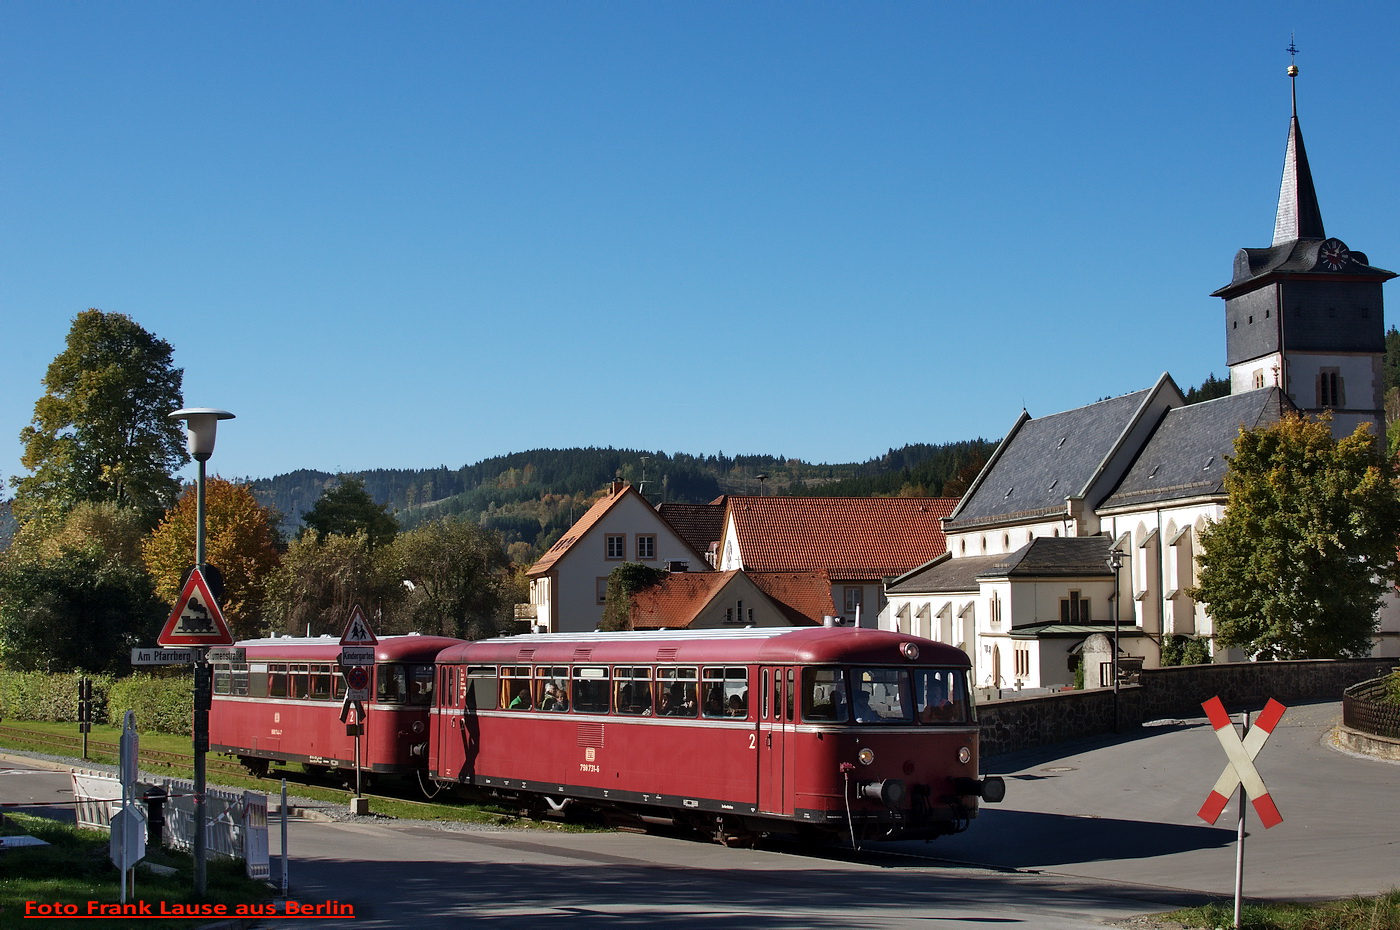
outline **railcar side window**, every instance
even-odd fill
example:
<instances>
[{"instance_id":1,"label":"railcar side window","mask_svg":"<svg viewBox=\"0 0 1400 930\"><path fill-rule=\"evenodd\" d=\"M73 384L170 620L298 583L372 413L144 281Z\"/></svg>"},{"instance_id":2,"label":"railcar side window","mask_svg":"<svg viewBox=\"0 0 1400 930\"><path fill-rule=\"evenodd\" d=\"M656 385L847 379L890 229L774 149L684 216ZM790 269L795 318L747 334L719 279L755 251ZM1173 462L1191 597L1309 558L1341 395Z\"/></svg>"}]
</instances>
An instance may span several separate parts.
<instances>
[{"instance_id":1,"label":"railcar side window","mask_svg":"<svg viewBox=\"0 0 1400 930\"><path fill-rule=\"evenodd\" d=\"M680 667L676 668L658 668L657 673L657 715L693 717L697 715L697 689L698 679L696 667Z\"/></svg>"},{"instance_id":2,"label":"railcar side window","mask_svg":"<svg viewBox=\"0 0 1400 930\"><path fill-rule=\"evenodd\" d=\"M532 702L530 686L531 671L530 667L501 667L500 706L514 710L528 710L532 708Z\"/></svg>"},{"instance_id":3,"label":"railcar side window","mask_svg":"<svg viewBox=\"0 0 1400 930\"><path fill-rule=\"evenodd\" d=\"M496 666L468 666L463 683L462 703L469 711L497 709L500 705L497 700L502 691L499 685L500 680Z\"/></svg>"},{"instance_id":4,"label":"railcar side window","mask_svg":"<svg viewBox=\"0 0 1400 930\"><path fill-rule=\"evenodd\" d=\"M614 686L616 690L615 707L618 714L643 715L652 713L652 675L650 667L616 667L614 671Z\"/></svg>"},{"instance_id":5,"label":"railcar side window","mask_svg":"<svg viewBox=\"0 0 1400 930\"><path fill-rule=\"evenodd\" d=\"M306 662L289 665L288 696L297 699L306 699L309 695L310 691L309 670L310 666Z\"/></svg>"},{"instance_id":6,"label":"railcar side window","mask_svg":"<svg viewBox=\"0 0 1400 930\"><path fill-rule=\"evenodd\" d=\"M213 684L213 692L216 694L231 694L231 675L230 666L221 664L216 664L212 666Z\"/></svg>"},{"instance_id":7,"label":"railcar side window","mask_svg":"<svg viewBox=\"0 0 1400 930\"><path fill-rule=\"evenodd\" d=\"M822 668L805 668L803 672L802 693L802 716L805 721L816 721L845 722L848 718L844 679L841 670Z\"/></svg>"},{"instance_id":8,"label":"railcar side window","mask_svg":"<svg viewBox=\"0 0 1400 930\"><path fill-rule=\"evenodd\" d=\"M918 719L924 723L967 723L969 719L969 706L966 689L966 676L961 670L947 669L915 669L914 674L914 692L917 705Z\"/></svg>"},{"instance_id":9,"label":"railcar side window","mask_svg":"<svg viewBox=\"0 0 1400 930\"><path fill-rule=\"evenodd\" d=\"M288 682L287 665L283 663L272 663L267 666L268 697L287 697L288 691Z\"/></svg>"},{"instance_id":10,"label":"railcar side window","mask_svg":"<svg viewBox=\"0 0 1400 930\"><path fill-rule=\"evenodd\" d=\"M248 665L250 680L249 693L255 697L265 697L270 696L269 685L269 667L267 663L255 662Z\"/></svg>"},{"instance_id":11,"label":"railcar side window","mask_svg":"<svg viewBox=\"0 0 1400 930\"><path fill-rule=\"evenodd\" d=\"M328 664L317 664L311 666L310 683L310 697L315 699L326 700L330 699L332 689L333 667Z\"/></svg>"},{"instance_id":12,"label":"railcar side window","mask_svg":"<svg viewBox=\"0 0 1400 930\"><path fill-rule=\"evenodd\" d=\"M746 717L748 705L748 686L747 669L743 667L707 667L702 670L703 715L707 717Z\"/></svg>"},{"instance_id":13,"label":"railcar side window","mask_svg":"<svg viewBox=\"0 0 1400 930\"><path fill-rule=\"evenodd\" d=\"M609 671L606 667L576 666L573 671L572 709L577 712L590 713L608 713L610 705L610 690Z\"/></svg>"},{"instance_id":14,"label":"railcar side window","mask_svg":"<svg viewBox=\"0 0 1400 930\"><path fill-rule=\"evenodd\" d=\"M406 669L404 665L396 663L384 663L377 666L377 675L376 700L381 703L404 703L408 695L408 682Z\"/></svg>"},{"instance_id":15,"label":"railcar side window","mask_svg":"<svg viewBox=\"0 0 1400 930\"><path fill-rule=\"evenodd\" d=\"M550 712L565 712L570 708L569 689L569 671L567 667L536 667L535 672L536 706L542 710Z\"/></svg>"},{"instance_id":16,"label":"railcar side window","mask_svg":"<svg viewBox=\"0 0 1400 930\"><path fill-rule=\"evenodd\" d=\"M852 692L853 714L856 723L912 723L914 719L910 688L910 677L907 669L875 668L853 669L851 682Z\"/></svg>"}]
</instances>

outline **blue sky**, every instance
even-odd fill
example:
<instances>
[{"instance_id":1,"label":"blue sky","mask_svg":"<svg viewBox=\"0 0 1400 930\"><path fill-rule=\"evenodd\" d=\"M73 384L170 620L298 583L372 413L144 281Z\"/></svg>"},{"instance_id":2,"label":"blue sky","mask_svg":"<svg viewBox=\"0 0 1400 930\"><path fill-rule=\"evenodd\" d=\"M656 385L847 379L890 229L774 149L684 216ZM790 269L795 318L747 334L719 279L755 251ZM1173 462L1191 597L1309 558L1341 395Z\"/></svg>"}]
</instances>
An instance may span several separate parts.
<instances>
[{"instance_id":1,"label":"blue sky","mask_svg":"<svg viewBox=\"0 0 1400 930\"><path fill-rule=\"evenodd\" d=\"M1400 6L1308 3L576 2L112 3L3 0L0 5L0 478L20 473L18 438L74 316L89 306L127 314L175 347L189 405L231 409L210 468L226 476L268 477L295 469L456 466L527 448L590 445L701 453L768 453L828 462L863 460L904 444L1001 436L1025 405L1037 417L1149 385L1166 370L1185 388L1224 370L1223 303L1208 293L1228 282L1235 250L1270 244L1289 110L1286 45L1297 32L1300 114L1328 231L1381 266L1400 270L1400 76L1393 62Z\"/></svg>"}]
</instances>

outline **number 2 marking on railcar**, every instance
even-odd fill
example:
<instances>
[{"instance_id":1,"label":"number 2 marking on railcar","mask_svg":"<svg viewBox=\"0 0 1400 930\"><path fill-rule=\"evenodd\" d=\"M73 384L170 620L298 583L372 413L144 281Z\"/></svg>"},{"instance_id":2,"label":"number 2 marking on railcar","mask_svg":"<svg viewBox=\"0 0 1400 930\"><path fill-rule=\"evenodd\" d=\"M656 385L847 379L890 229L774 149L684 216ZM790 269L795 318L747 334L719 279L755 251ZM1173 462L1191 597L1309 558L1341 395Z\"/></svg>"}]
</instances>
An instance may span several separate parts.
<instances>
[{"instance_id":1,"label":"number 2 marking on railcar","mask_svg":"<svg viewBox=\"0 0 1400 930\"><path fill-rule=\"evenodd\" d=\"M756 733L749 733L749 744L748 748L751 750L756 750Z\"/></svg>"}]
</instances>

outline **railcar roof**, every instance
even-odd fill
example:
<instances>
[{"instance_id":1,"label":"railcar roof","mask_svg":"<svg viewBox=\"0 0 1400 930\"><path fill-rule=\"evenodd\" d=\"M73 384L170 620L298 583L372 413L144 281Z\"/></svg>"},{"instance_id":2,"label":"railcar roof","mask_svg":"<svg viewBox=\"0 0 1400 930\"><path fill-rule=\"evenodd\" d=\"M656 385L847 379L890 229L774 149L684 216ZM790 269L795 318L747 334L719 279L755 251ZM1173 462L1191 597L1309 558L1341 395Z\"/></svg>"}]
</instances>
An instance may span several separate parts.
<instances>
[{"instance_id":1,"label":"railcar roof","mask_svg":"<svg viewBox=\"0 0 1400 930\"><path fill-rule=\"evenodd\" d=\"M315 637L296 637L286 636L240 641L235 645L246 649L248 657L263 661L277 659L312 661L331 661L338 657L342 648L339 637L332 635ZM409 634L378 637L375 653L377 661L430 661L443 649L462 644L462 640L447 637Z\"/></svg>"},{"instance_id":2,"label":"railcar roof","mask_svg":"<svg viewBox=\"0 0 1400 930\"><path fill-rule=\"evenodd\" d=\"M561 664L592 662L615 664L666 662L698 663L702 662L836 664L909 664L900 649L905 642L917 645L919 663L968 667L971 661L963 651L949 645L900 633L876 629L824 628L762 628L721 631L635 631L612 633L529 634L467 643L444 650L438 661L455 663L509 664L515 662L535 664Z\"/></svg>"}]
</instances>

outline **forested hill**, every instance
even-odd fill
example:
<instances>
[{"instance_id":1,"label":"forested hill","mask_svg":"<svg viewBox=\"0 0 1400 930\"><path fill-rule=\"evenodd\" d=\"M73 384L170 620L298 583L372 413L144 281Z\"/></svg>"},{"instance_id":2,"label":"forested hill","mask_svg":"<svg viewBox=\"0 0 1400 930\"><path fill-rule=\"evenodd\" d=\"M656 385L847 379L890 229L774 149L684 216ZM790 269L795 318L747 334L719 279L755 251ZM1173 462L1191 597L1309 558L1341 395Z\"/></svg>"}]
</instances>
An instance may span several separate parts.
<instances>
[{"instance_id":1,"label":"forested hill","mask_svg":"<svg viewBox=\"0 0 1400 930\"><path fill-rule=\"evenodd\" d=\"M500 531L506 543L525 543L540 553L557 539L617 475L638 487L653 501L709 502L722 494L753 494L875 496L957 496L994 448L996 442L982 439L938 445L912 444L862 463L814 465L780 456L695 455L608 448L541 449L495 457L457 469L380 469L356 473L375 502L387 505L405 529L441 515L462 514ZM299 527L301 515L342 476L318 471L304 470L250 482L258 498L284 515L283 529L293 534Z\"/></svg>"}]
</instances>

